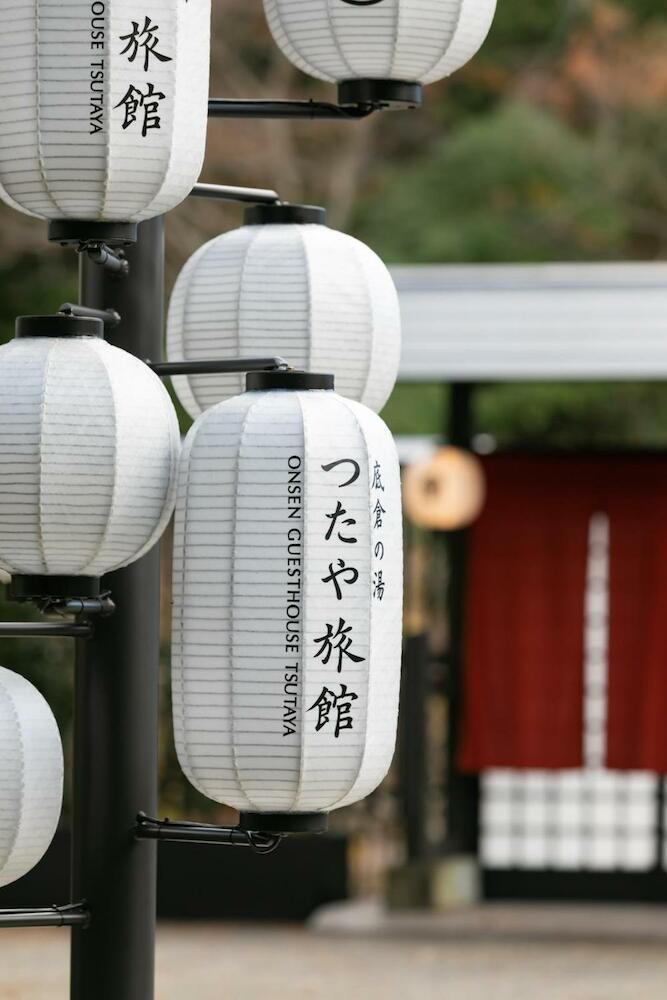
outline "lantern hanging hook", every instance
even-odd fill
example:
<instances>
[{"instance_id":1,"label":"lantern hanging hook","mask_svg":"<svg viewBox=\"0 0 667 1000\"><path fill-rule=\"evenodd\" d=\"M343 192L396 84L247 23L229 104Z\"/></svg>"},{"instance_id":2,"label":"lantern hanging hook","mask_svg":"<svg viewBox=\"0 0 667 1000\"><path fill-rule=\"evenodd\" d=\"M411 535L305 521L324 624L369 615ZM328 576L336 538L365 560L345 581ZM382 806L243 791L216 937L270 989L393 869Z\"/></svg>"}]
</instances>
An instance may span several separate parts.
<instances>
[{"instance_id":1,"label":"lantern hanging hook","mask_svg":"<svg viewBox=\"0 0 667 1000\"><path fill-rule=\"evenodd\" d=\"M110 308L103 310L91 308L71 303L64 303L58 310L59 314L69 317L76 318L86 318L101 319L105 326L111 328L118 326L121 322L121 316L115 309Z\"/></svg>"}]
</instances>

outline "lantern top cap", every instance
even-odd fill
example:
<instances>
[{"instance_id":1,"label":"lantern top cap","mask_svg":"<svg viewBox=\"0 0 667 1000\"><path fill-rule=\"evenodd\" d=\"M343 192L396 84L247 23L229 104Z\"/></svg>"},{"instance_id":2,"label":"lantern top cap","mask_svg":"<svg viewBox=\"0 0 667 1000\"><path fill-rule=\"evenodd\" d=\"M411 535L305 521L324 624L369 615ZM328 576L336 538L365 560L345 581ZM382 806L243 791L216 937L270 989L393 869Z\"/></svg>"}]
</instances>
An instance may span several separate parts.
<instances>
[{"instance_id":1,"label":"lantern top cap","mask_svg":"<svg viewBox=\"0 0 667 1000\"><path fill-rule=\"evenodd\" d=\"M21 316L16 321L15 334L16 338L58 338L89 337L104 338L104 324L102 320L97 318L67 316L63 314L35 316Z\"/></svg>"},{"instance_id":2,"label":"lantern top cap","mask_svg":"<svg viewBox=\"0 0 667 1000\"><path fill-rule=\"evenodd\" d=\"M289 204L260 204L249 207L245 213L245 225L286 225L290 224L305 225L311 224L325 226L327 221L326 209L318 206Z\"/></svg>"},{"instance_id":3,"label":"lantern top cap","mask_svg":"<svg viewBox=\"0 0 667 1000\"><path fill-rule=\"evenodd\" d=\"M249 372L246 379L246 391L263 391L277 389L289 391L334 390L335 384L334 376L330 374L319 374L289 370Z\"/></svg>"}]
</instances>

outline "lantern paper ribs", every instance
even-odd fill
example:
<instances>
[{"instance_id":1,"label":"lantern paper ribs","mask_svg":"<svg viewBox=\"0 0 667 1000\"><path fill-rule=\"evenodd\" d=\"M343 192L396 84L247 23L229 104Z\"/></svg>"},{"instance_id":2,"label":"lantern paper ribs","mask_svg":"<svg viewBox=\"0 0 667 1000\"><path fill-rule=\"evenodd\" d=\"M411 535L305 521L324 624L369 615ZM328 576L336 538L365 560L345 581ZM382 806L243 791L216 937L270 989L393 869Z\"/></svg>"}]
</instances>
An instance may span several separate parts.
<instances>
[{"instance_id":1,"label":"lantern paper ribs","mask_svg":"<svg viewBox=\"0 0 667 1000\"><path fill-rule=\"evenodd\" d=\"M469 61L481 46L488 33L496 9L496 0L377 0L372 4L353 3L349 0L264 0L268 22L277 43L292 63L309 75L331 82L358 80L407 81L428 84L448 76Z\"/></svg>"},{"instance_id":2,"label":"lantern paper ribs","mask_svg":"<svg viewBox=\"0 0 667 1000\"><path fill-rule=\"evenodd\" d=\"M63 751L57 724L46 702L36 689L20 676L0 667L0 886L8 885L22 877L40 861L53 839L61 812L63 788Z\"/></svg>"},{"instance_id":3,"label":"lantern paper ribs","mask_svg":"<svg viewBox=\"0 0 667 1000\"><path fill-rule=\"evenodd\" d=\"M168 328L168 354L170 361L241 357L268 353L287 357L296 368L335 373L338 392L380 412L395 385L400 358L401 328L398 296L389 272L377 255L361 242L321 224L269 223L248 225L212 240L195 253L178 277L170 305ZM185 409L195 418L207 408L243 391L243 375L177 377L173 384ZM261 216L269 220L288 212L289 206L261 209Z\"/></svg>"},{"instance_id":4,"label":"lantern paper ribs","mask_svg":"<svg viewBox=\"0 0 667 1000\"><path fill-rule=\"evenodd\" d=\"M0 349L0 563L14 574L96 577L137 560L156 543L167 525L174 506L180 438L173 406L161 382L141 361L95 337L20 337ZM102 322L38 317L39 323L57 332L76 322L101 331Z\"/></svg>"},{"instance_id":5,"label":"lantern paper ribs","mask_svg":"<svg viewBox=\"0 0 667 1000\"><path fill-rule=\"evenodd\" d=\"M10 206L40 218L137 222L171 210L186 197L199 176L204 156L207 116L210 24L210 0L146 0L141 5L125 0L110 0L97 4L82 0L0 0L0 194Z\"/></svg>"},{"instance_id":6,"label":"lantern paper ribs","mask_svg":"<svg viewBox=\"0 0 667 1000\"><path fill-rule=\"evenodd\" d=\"M214 407L198 420L188 439L183 459L177 508L174 578L173 687L176 740L181 765L192 783L209 797L252 813L324 813L367 796L386 775L395 746L401 651L402 605L402 530L398 462L394 442L382 421L368 409L328 391L275 390L250 392Z\"/></svg>"}]
</instances>

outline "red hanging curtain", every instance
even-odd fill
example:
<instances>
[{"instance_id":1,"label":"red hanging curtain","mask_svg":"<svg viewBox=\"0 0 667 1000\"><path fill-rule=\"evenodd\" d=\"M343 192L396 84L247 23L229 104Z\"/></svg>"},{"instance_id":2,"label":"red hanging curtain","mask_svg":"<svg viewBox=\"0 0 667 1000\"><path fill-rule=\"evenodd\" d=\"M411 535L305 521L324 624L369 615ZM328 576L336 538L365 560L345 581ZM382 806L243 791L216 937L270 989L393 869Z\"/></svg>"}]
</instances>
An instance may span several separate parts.
<instances>
[{"instance_id":1,"label":"red hanging curtain","mask_svg":"<svg viewBox=\"0 0 667 1000\"><path fill-rule=\"evenodd\" d=\"M626 770L647 770L667 774L667 461L659 457L616 462L608 484L608 511L610 519L610 622L607 763L610 768Z\"/></svg>"},{"instance_id":2,"label":"red hanging curtain","mask_svg":"<svg viewBox=\"0 0 667 1000\"><path fill-rule=\"evenodd\" d=\"M461 770L475 772L494 767L545 769L581 768L582 764L583 634L589 524L594 508L594 474L589 461L569 458L498 457L485 461L489 500L482 516L471 532L464 656L465 660L464 709L459 761Z\"/></svg>"}]
</instances>

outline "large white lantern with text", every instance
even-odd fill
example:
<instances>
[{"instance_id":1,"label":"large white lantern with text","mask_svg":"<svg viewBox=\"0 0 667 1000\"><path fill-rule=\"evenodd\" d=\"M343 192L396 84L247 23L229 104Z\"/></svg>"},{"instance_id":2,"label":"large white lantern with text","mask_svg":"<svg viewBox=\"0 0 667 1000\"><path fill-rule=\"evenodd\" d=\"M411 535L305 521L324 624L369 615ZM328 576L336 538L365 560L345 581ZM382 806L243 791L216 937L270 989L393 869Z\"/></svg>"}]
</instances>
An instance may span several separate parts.
<instances>
[{"instance_id":1,"label":"large white lantern with text","mask_svg":"<svg viewBox=\"0 0 667 1000\"><path fill-rule=\"evenodd\" d=\"M170 361L282 356L295 368L335 373L337 391L378 411L385 405L397 379L401 345L401 324L398 297L391 276L379 257L362 242L325 226L326 212L314 207L279 205L249 209L246 226L213 239L194 254L177 279L169 311L167 348ZM194 418L211 406L243 391L243 375L176 376L173 382L180 401Z\"/></svg>"},{"instance_id":2,"label":"large white lantern with text","mask_svg":"<svg viewBox=\"0 0 667 1000\"><path fill-rule=\"evenodd\" d=\"M339 84L339 100L343 103L419 104L421 98L421 85L432 83L448 76L468 62L482 45L489 31L496 10L496 0L295 0L264 0L268 21L276 42L295 66L314 77Z\"/></svg>"},{"instance_id":3,"label":"large white lantern with text","mask_svg":"<svg viewBox=\"0 0 667 1000\"><path fill-rule=\"evenodd\" d=\"M20 879L37 865L51 844L61 814L63 794L63 752L57 723L48 705L40 693L21 676L0 667L0 888Z\"/></svg>"},{"instance_id":4,"label":"large white lantern with text","mask_svg":"<svg viewBox=\"0 0 667 1000\"><path fill-rule=\"evenodd\" d=\"M11 0L0 0L0 195L9 205L31 215L60 222L52 228L52 236L65 240L77 233L61 220L135 223L170 211L186 197L198 178L205 152L209 71L211 0Z\"/></svg>"},{"instance_id":5,"label":"large white lantern with text","mask_svg":"<svg viewBox=\"0 0 667 1000\"><path fill-rule=\"evenodd\" d=\"M283 831L311 828L329 811L356 802L371 793L385 776L393 756L397 725L402 635L402 525L399 470L395 446L387 427L372 411L331 391L331 377L281 372L248 376L249 392L212 408L197 421L187 439L181 466L174 549L173 686L175 733L180 764L190 781L208 797L241 810L246 828Z\"/></svg>"},{"instance_id":6,"label":"large white lantern with text","mask_svg":"<svg viewBox=\"0 0 667 1000\"><path fill-rule=\"evenodd\" d=\"M167 525L174 507L180 439L174 406L159 378L142 361L102 340L103 325L100 320L47 316L18 319L16 340L0 348L0 565L14 575L97 577L137 560L157 542Z\"/></svg>"}]
</instances>

